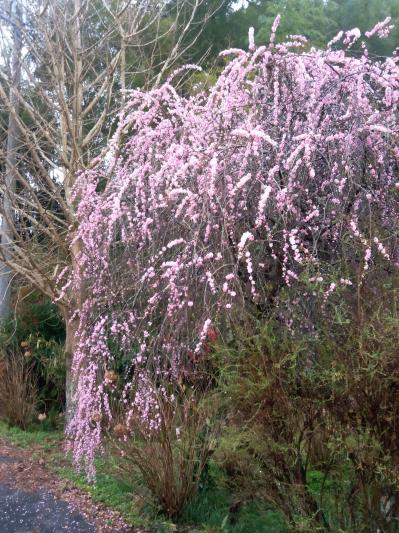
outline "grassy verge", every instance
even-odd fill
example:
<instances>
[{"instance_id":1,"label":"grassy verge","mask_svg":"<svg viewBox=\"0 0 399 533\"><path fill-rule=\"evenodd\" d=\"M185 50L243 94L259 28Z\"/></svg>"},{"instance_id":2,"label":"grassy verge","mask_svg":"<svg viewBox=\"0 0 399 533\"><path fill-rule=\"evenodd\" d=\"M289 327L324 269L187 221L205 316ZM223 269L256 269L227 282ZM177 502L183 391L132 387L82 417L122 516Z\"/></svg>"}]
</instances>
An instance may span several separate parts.
<instances>
[{"instance_id":1,"label":"grassy verge","mask_svg":"<svg viewBox=\"0 0 399 533\"><path fill-rule=\"evenodd\" d=\"M89 493L94 501L102 503L111 509L118 511L128 523L159 533L178 531L190 533L285 533L287 530L280 515L257 502L252 502L243 507L231 520L229 512L232 502L232 497L224 483L219 483L221 475L216 468L211 469L209 484L204 484L195 498L189 502L183 513L179 524L173 524L162 516L155 507L141 498L142 491L133 484L121 479L117 474L115 458L109 457L97 459L97 479L95 484L88 484L85 475L75 472L70 458L66 456L62 448L63 434L59 431L45 431L36 426L28 431L9 427L0 420L0 436L16 446L31 450L33 458L45 456L46 466L61 478L70 481L77 487Z\"/></svg>"},{"instance_id":2,"label":"grassy verge","mask_svg":"<svg viewBox=\"0 0 399 533\"><path fill-rule=\"evenodd\" d=\"M98 476L95 484L89 484L84 474L77 472L74 468L70 457L63 452L63 431L44 431L36 426L26 431L13 427L8 427L5 423L0 421L0 435L15 446L31 450L33 459L45 455L46 466L62 479L69 480L77 487L89 493L94 501L102 503L108 507L121 513L127 522L137 526L147 527L151 525L149 518L141 516L139 511L135 509L133 487L119 479L113 472L115 469L111 459L97 459L97 468Z\"/></svg>"}]
</instances>

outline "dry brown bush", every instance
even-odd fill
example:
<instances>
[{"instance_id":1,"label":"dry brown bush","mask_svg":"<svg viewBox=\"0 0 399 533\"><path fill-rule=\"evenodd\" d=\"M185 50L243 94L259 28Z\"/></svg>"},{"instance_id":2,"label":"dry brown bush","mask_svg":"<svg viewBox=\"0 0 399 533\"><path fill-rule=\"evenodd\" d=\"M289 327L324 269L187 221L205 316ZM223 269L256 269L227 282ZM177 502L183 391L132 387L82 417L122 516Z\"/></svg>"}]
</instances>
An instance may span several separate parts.
<instances>
[{"instance_id":1,"label":"dry brown bush","mask_svg":"<svg viewBox=\"0 0 399 533\"><path fill-rule=\"evenodd\" d=\"M37 389L32 370L32 366L25 359L23 355L19 353L2 355L0 359L0 417L10 425L25 428L32 422L36 410L37 402Z\"/></svg>"},{"instance_id":2,"label":"dry brown bush","mask_svg":"<svg viewBox=\"0 0 399 533\"><path fill-rule=\"evenodd\" d=\"M145 485L162 510L170 517L177 518L186 502L196 493L201 476L214 446L217 427L215 420L215 404L207 398L204 402L204 397L196 391L184 388L172 406L162 395L158 396L160 423L158 430L149 434L144 428L140 419L133 420L129 427L122 423L114 424L112 438L121 456L120 469L129 479L139 473Z\"/></svg>"}]
</instances>

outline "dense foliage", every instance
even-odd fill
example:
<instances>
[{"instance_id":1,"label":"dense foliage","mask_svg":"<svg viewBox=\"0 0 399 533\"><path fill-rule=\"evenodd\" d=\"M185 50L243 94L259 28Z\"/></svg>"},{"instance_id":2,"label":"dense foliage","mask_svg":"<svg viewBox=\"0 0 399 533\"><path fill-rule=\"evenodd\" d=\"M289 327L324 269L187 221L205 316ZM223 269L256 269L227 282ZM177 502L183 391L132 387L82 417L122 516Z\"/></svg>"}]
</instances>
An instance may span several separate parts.
<instances>
[{"instance_id":1,"label":"dense foliage","mask_svg":"<svg viewBox=\"0 0 399 533\"><path fill-rule=\"evenodd\" d=\"M238 327L232 340L216 350L215 357L229 423L224 432L217 453L217 459L226 471L238 505L258 497L280 510L293 530L306 531L397 531L398 495L399 495L396 427L398 422L398 376L397 343L399 327L397 309L398 275L386 275L381 264L374 267L373 282L364 287L360 306L362 318L358 316L359 309L349 287L331 299L327 316L320 315L314 322L315 333L293 337L274 317Z\"/></svg>"},{"instance_id":2,"label":"dense foliage","mask_svg":"<svg viewBox=\"0 0 399 533\"><path fill-rule=\"evenodd\" d=\"M41 297L36 291L31 291L23 296L23 304L16 304L15 315L2 322L0 329L0 372L2 384L0 392L0 417L12 425L27 426L38 420L37 416L44 426L51 427L59 426L60 416L65 406L65 368L64 351L65 329L64 324L55 306L46 298ZM20 290L18 296L24 292Z\"/></svg>"},{"instance_id":3,"label":"dense foliage","mask_svg":"<svg viewBox=\"0 0 399 533\"><path fill-rule=\"evenodd\" d=\"M240 3L220 2L221 7L208 23L194 47L190 50L186 59L197 61L206 54L206 65L212 65L215 60L215 54L230 46L244 48L248 45L248 27L254 26L256 34L256 39L259 44L266 44L270 36L270 28L275 17L281 13L282 20L277 32L277 42L285 41L288 35L305 35L309 42L309 46L324 47L339 30L346 31L356 27L363 33L372 27L377 21L381 21L390 16L395 27L385 39L372 38L368 43L368 48L371 54L391 55L398 46L399 40L399 6L396 0L253 0ZM359 51L359 43L354 48Z\"/></svg>"}]
</instances>

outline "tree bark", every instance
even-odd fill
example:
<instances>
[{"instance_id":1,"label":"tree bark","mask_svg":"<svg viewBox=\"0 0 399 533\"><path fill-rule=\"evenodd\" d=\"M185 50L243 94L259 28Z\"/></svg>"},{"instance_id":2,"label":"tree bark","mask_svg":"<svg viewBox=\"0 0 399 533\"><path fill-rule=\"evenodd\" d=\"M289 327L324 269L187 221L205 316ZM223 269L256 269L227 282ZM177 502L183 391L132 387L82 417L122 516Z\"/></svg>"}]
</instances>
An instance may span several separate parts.
<instances>
[{"instance_id":1,"label":"tree bark","mask_svg":"<svg viewBox=\"0 0 399 533\"><path fill-rule=\"evenodd\" d=\"M3 214L1 224L1 244L4 256L7 260L10 254L9 249L12 245L13 237L13 231L9 222L13 219L13 210L12 199L15 193L17 177L16 169L18 162L18 126L16 117L19 111L19 104L18 95L21 73L21 36L16 24L12 25L12 33L13 47L11 69L11 82L9 99L14 111L9 113L8 122L5 173L5 193L3 199ZM10 312L12 271L6 262L0 262L0 319L7 317Z\"/></svg>"},{"instance_id":2,"label":"tree bark","mask_svg":"<svg viewBox=\"0 0 399 533\"><path fill-rule=\"evenodd\" d=\"M72 371L73 359L77 343L77 336L78 322L76 319L72 320L65 316L66 333L65 348L65 366L66 370L65 393L66 404L65 405L65 426L67 429L72 419L75 411L76 399L75 401L76 385L76 377Z\"/></svg>"}]
</instances>

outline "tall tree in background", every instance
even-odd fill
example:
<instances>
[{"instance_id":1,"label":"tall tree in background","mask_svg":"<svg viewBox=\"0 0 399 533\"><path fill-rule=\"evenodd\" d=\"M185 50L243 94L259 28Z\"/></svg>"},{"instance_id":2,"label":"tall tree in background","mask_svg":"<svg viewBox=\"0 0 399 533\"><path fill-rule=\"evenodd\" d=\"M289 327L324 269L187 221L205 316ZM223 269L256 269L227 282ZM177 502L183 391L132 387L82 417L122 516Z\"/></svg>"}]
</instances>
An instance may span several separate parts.
<instances>
[{"instance_id":1,"label":"tall tree in background","mask_svg":"<svg viewBox=\"0 0 399 533\"><path fill-rule=\"evenodd\" d=\"M238 9L234 7L234 3L224 2L223 7L208 27L199 43L199 47L210 46L214 52L219 52L227 47L247 47L248 28L252 26L255 28L257 43L262 44L267 43L270 35L270 27L277 14L281 14L281 23L277 31L277 41L284 41L287 35L304 35L308 38L309 46L323 47L340 30L348 30L357 27L364 33L378 22L390 16L395 27L385 39L372 38L368 43L369 52L373 54L389 55L399 44L399 3L395 0L251 0L245 3ZM354 48L359 50L360 42Z\"/></svg>"},{"instance_id":2,"label":"tall tree in background","mask_svg":"<svg viewBox=\"0 0 399 533\"><path fill-rule=\"evenodd\" d=\"M269 37L271 24L277 15L281 14L281 23L278 29L277 40L284 41L288 35L304 35L312 46L322 47L341 29L338 23L337 16L337 6L334 1L312 0L282 0L278 2L268 2L267 0L260 3L260 13L258 18L257 39L260 42L266 41Z\"/></svg>"},{"instance_id":3,"label":"tall tree in background","mask_svg":"<svg viewBox=\"0 0 399 533\"><path fill-rule=\"evenodd\" d=\"M339 27L343 30L347 30L354 27L358 27L363 32L373 27L376 22L384 20L387 17L391 17L394 27L386 38L380 39L374 36L368 44L369 51L373 54L382 55L390 55L394 49L399 46L399 2L396 0L370 0L366 1L358 0L334 0L338 7L337 12L337 19Z\"/></svg>"}]
</instances>

